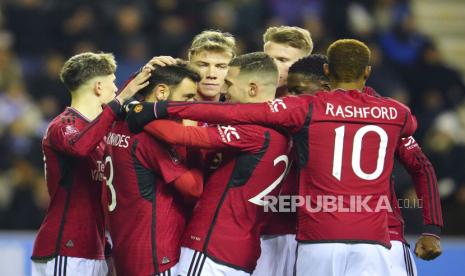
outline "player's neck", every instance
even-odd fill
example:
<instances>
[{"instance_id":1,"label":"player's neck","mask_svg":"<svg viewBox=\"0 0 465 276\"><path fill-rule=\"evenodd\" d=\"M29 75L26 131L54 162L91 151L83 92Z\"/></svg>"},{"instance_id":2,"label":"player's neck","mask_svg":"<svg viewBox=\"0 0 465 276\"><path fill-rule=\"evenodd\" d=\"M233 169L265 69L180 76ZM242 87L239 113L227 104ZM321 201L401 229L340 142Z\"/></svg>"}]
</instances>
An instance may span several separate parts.
<instances>
[{"instance_id":1,"label":"player's neck","mask_svg":"<svg viewBox=\"0 0 465 276\"><path fill-rule=\"evenodd\" d=\"M275 98L278 98L288 96L291 94L289 93L287 85L284 86L278 87L276 90L276 94Z\"/></svg>"},{"instance_id":2,"label":"player's neck","mask_svg":"<svg viewBox=\"0 0 465 276\"><path fill-rule=\"evenodd\" d=\"M94 96L87 93L78 93L74 92L72 94L71 107L78 111L89 120L91 121L95 119L102 111L102 107L99 100Z\"/></svg>"},{"instance_id":3,"label":"player's neck","mask_svg":"<svg viewBox=\"0 0 465 276\"><path fill-rule=\"evenodd\" d=\"M365 83L364 81L356 82L342 82L330 81L330 86L331 86L333 90L339 89L348 90L355 90L362 91L365 85Z\"/></svg>"}]
</instances>

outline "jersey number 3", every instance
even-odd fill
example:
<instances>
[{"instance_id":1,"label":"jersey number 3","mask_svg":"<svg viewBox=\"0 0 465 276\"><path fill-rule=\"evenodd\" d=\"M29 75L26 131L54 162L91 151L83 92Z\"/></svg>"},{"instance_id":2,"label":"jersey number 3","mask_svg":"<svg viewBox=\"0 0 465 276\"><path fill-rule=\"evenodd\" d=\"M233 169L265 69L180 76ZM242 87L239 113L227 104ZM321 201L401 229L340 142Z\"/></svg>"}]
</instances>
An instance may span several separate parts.
<instances>
[{"instance_id":1,"label":"jersey number 3","mask_svg":"<svg viewBox=\"0 0 465 276\"><path fill-rule=\"evenodd\" d=\"M105 181L110 191L111 197L111 201L108 207L110 212L112 212L116 207L117 202L116 201L116 193L112 182L114 173L112 161L111 156L107 156L105 159L105 168L106 168L108 164L109 172L109 176Z\"/></svg>"}]
</instances>

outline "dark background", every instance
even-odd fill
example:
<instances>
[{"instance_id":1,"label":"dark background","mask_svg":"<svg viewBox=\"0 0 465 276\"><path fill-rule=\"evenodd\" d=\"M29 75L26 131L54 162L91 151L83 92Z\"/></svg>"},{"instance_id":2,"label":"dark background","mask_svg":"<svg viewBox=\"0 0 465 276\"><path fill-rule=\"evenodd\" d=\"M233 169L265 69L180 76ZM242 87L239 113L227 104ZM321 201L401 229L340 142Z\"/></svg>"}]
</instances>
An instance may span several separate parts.
<instances>
[{"instance_id":1,"label":"dark background","mask_svg":"<svg viewBox=\"0 0 465 276\"><path fill-rule=\"evenodd\" d=\"M329 43L339 38L358 38L367 43L372 51L373 73L368 83L383 95L393 97L409 105L420 123L415 137L432 161L438 177L446 227L445 234L452 235L465 234L465 158L465 106L464 99L465 89L461 74L444 62L434 40L421 32L416 26L411 3L405 0L362 0L358 1L328 0L261 1L255 0L218 1L200 0L143 0L135 1L113 0L92 1L76 0L28 0L0 1L0 229L38 229L48 204L48 196L43 175L41 139L48 122L69 104L70 96L57 77L64 61L72 55L85 51L106 51L114 53L118 63L117 78L119 85L133 72L155 55L169 55L184 58L192 37L206 28L226 30L236 36L241 53L262 50L262 35L269 25L294 25L309 29L315 45L314 53L324 53ZM396 189L400 198L415 198L410 179L403 169L395 167ZM407 233L413 234L421 231L422 218L420 209L403 208L407 226Z\"/></svg>"}]
</instances>

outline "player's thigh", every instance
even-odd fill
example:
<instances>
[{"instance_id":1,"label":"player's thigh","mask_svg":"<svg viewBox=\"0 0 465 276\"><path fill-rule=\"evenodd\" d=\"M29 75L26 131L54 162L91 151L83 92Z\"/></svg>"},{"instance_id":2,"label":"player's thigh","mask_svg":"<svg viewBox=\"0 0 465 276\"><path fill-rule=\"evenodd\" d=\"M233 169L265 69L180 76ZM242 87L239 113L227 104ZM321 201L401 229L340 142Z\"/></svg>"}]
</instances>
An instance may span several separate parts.
<instances>
[{"instance_id":1,"label":"player's thigh","mask_svg":"<svg viewBox=\"0 0 465 276\"><path fill-rule=\"evenodd\" d=\"M390 250L389 249L389 254L391 258L392 271L392 275L405 276L416 276L417 274L416 270L416 266L412 255L407 245L402 242L398 241L391 241L392 246Z\"/></svg>"},{"instance_id":2,"label":"player's thigh","mask_svg":"<svg viewBox=\"0 0 465 276\"><path fill-rule=\"evenodd\" d=\"M181 252L180 261L178 265L177 275L182 276L216 276L220 275L235 276L247 276L251 274L249 274L243 271L232 268L215 262L204 254L200 252L193 250L189 248L181 247Z\"/></svg>"},{"instance_id":3,"label":"player's thigh","mask_svg":"<svg viewBox=\"0 0 465 276\"><path fill-rule=\"evenodd\" d=\"M266 235L261 237L261 253L259 258L257 261L257 265L252 275L255 276L270 276L275 275L274 271L276 270L275 265L276 267L276 262L279 258L280 252L278 246L278 236L268 236Z\"/></svg>"},{"instance_id":4,"label":"player's thigh","mask_svg":"<svg viewBox=\"0 0 465 276\"><path fill-rule=\"evenodd\" d=\"M32 261L31 274L33 276L46 276L47 274L47 266L49 261Z\"/></svg>"},{"instance_id":5,"label":"player's thigh","mask_svg":"<svg viewBox=\"0 0 465 276\"><path fill-rule=\"evenodd\" d=\"M178 275L178 269L177 265L174 266L168 269L163 272L156 274L156 276L174 276Z\"/></svg>"},{"instance_id":6,"label":"player's thigh","mask_svg":"<svg viewBox=\"0 0 465 276\"><path fill-rule=\"evenodd\" d=\"M253 276L272 276L293 275L293 270L294 270L297 242L294 234L283 235L263 236L261 239L261 255L257 262L257 265L252 275Z\"/></svg>"},{"instance_id":7,"label":"player's thigh","mask_svg":"<svg viewBox=\"0 0 465 276\"><path fill-rule=\"evenodd\" d=\"M108 269L105 260L95 260L63 256L58 256L46 262L39 262L33 261L32 270L32 276L53 276L57 275L78 276L106 276Z\"/></svg>"},{"instance_id":8,"label":"player's thigh","mask_svg":"<svg viewBox=\"0 0 465 276\"><path fill-rule=\"evenodd\" d=\"M375 244L352 244L348 246L350 246L346 269L345 274L347 276L387 276L394 275L391 270L392 266L391 258L389 253L389 249L383 246Z\"/></svg>"},{"instance_id":9,"label":"player's thigh","mask_svg":"<svg viewBox=\"0 0 465 276\"><path fill-rule=\"evenodd\" d=\"M339 243L312 243L308 244L304 243L298 243L297 247L297 251L295 272L297 276L303 276L307 275L318 276L335 276L344 275L347 259L347 244Z\"/></svg>"},{"instance_id":10,"label":"player's thigh","mask_svg":"<svg viewBox=\"0 0 465 276\"><path fill-rule=\"evenodd\" d=\"M58 256L62 258L61 259L62 266L65 270L66 274L58 274L56 275L79 276L107 276L108 268L105 260L96 260L80 258L71 257L63 256Z\"/></svg>"},{"instance_id":11,"label":"player's thigh","mask_svg":"<svg viewBox=\"0 0 465 276\"><path fill-rule=\"evenodd\" d=\"M297 242L295 238L296 238L295 234L287 234L289 235L285 235L286 243L285 252L286 250L286 256L285 260L286 260L283 265L283 273L280 275L293 275L296 259Z\"/></svg>"}]
</instances>

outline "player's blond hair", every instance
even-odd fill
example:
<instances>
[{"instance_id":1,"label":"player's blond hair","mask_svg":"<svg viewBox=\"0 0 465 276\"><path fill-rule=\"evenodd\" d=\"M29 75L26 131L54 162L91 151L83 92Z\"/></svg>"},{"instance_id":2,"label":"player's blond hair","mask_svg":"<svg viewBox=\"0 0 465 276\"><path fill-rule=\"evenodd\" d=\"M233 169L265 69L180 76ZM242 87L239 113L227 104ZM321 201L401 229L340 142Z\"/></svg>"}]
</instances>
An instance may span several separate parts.
<instances>
[{"instance_id":1,"label":"player's blond hair","mask_svg":"<svg viewBox=\"0 0 465 276\"><path fill-rule=\"evenodd\" d=\"M360 41L355 39L341 39L334 42L328 47L327 52L328 62L330 74L336 81L345 82L350 82L359 80L363 75L369 63L371 52L367 45Z\"/></svg>"},{"instance_id":2,"label":"player's blond hair","mask_svg":"<svg viewBox=\"0 0 465 276\"><path fill-rule=\"evenodd\" d=\"M188 55L189 61L193 55L197 54L202 51L229 52L233 58L236 56L236 51L235 38L231 34L226 32L222 32L218 30L206 30L195 36L188 51Z\"/></svg>"},{"instance_id":3,"label":"player's blond hair","mask_svg":"<svg viewBox=\"0 0 465 276\"><path fill-rule=\"evenodd\" d=\"M280 26L278 27L269 27L263 35L263 39L264 43L270 42L269 41L282 44L286 44L292 47L305 51L306 55L310 55L313 49L313 42L309 31L305 29L299 27L291 26Z\"/></svg>"},{"instance_id":4,"label":"player's blond hair","mask_svg":"<svg viewBox=\"0 0 465 276\"><path fill-rule=\"evenodd\" d=\"M107 76L115 73L117 65L113 54L109 53L102 53L84 52L86 53L77 54L66 61L63 66L60 73L60 79L69 91L74 91L87 81L98 76Z\"/></svg>"}]
</instances>

